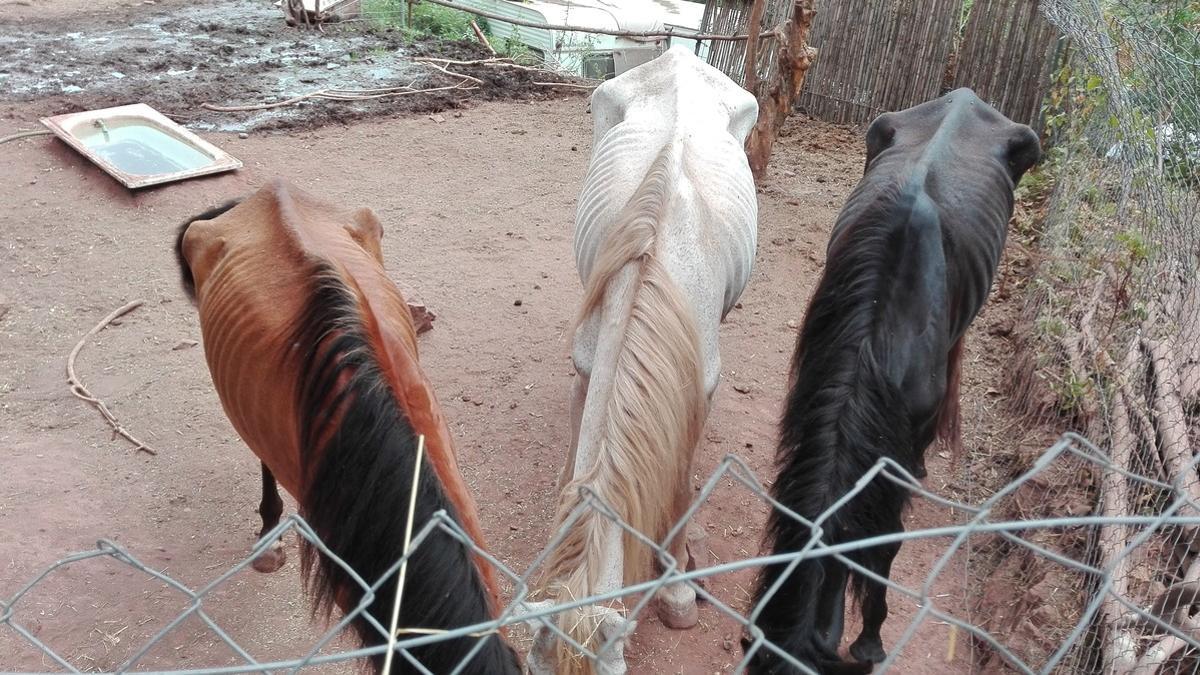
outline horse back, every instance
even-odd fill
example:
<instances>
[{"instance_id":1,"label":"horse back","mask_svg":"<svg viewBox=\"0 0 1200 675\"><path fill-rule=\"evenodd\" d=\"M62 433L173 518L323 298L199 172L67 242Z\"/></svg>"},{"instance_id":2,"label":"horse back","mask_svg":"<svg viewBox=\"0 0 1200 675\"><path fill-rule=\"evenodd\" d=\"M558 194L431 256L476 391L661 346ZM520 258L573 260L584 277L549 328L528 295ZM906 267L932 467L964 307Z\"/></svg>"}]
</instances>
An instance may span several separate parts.
<instances>
[{"instance_id":1,"label":"horse back","mask_svg":"<svg viewBox=\"0 0 1200 675\"><path fill-rule=\"evenodd\" d=\"M291 342L309 314L314 277L331 271L357 301L357 317L344 318L358 323L395 398L416 434L424 434L428 459L458 510L463 525L478 542L483 540L474 505L459 472L449 428L429 382L419 366L415 329L404 297L382 268L382 227L370 209L345 210L329 204L279 179L213 220L192 222L183 236L181 250L193 276L208 364L223 405L236 430L293 496L302 501L305 489L298 423L304 412L298 409L298 395L313 364L303 362L305 349ZM334 415L327 427L336 428L339 420ZM328 392L332 402L339 392Z\"/></svg>"},{"instance_id":2,"label":"horse back","mask_svg":"<svg viewBox=\"0 0 1200 675\"><path fill-rule=\"evenodd\" d=\"M986 300L1002 251L1013 206L1013 186L1041 153L1036 137L1027 126L1013 123L966 89L961 89L940 98L903 111L881 115L868 130L865 174L847 200L831 235L822 286L828 312L861 312L868 327L858 332L859 339L868 339L888 382L904 393L917 447L923 447L932 440L936 419L951 402L946 395L956 388L959 342Z\"/></svg>"},{"instance_id":3,"label":"horse back","mask_svg":"<svg viewBox=\"0 0 1200 675\"><path fill-rule=\"evenodd\" d=\"M664 160L670 178L658 204L656 254L687 298L698 322L706 364L706 388L714 387L719 362L716 327L748 284L757 244L757 194L743 147L759 111L755 98L688 50L676 47L648 63L600 85L591 98L595 140L592 158L579 202L574 237L577 266L583 283L588 284L594 262L616 223L622 223L631 200L654 162ZM594 321L581 326L585 344L593 341Z\"/></svg>"},{"instance_id":4,"label":"horse back","mask_svg":"<svg viewBox=\"0 0 1200 675\"><path fill-rule=\"evenodd\" d=\"M936 208L942 234L949 299L951 341L957 341L985 302L1005 241L1008 223L1013 207L1013 189L1024 173L1042 156L1037 135L1026 125L1012 122L965 87L904 111L881 114L868 129L866 166L861 187L868 190L892 183L923 192Z\"/></svg>"}]
</instances>

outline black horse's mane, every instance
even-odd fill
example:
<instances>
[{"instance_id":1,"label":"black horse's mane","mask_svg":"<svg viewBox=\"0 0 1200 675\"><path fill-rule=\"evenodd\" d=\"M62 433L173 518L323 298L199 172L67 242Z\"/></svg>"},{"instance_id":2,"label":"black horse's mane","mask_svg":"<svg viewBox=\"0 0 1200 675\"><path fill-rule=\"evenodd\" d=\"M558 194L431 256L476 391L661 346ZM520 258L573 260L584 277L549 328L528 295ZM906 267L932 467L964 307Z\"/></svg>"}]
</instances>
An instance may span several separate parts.
<instances>
[{"instance_id":1,"label":"black horse's mane","mask_svg":"<svg viewBox=\"0 0 1200 675\"><path fill-rule=\"evenodd\" d=\"M884 375L880 361L886 336L879 326L884 313L879 301L890 281L885 272L895 267L898 255L892 240L896 222L905 220L913 207L913 195L893 185L880 191L836 245L808 308L792 361L792 386L786 398L776 461L806 477L805 488L788 495L790 504L801 504L800 514L815 518L885 454L908 467L916 458L909 456L910 421L904 400ZM835 515L835 522L850 513L869 514L874 509L865 505ZM842 526L853 529L869 523L847 523ZM777 534L774 512L769 534Z\"/></svg>"}]
</instances>

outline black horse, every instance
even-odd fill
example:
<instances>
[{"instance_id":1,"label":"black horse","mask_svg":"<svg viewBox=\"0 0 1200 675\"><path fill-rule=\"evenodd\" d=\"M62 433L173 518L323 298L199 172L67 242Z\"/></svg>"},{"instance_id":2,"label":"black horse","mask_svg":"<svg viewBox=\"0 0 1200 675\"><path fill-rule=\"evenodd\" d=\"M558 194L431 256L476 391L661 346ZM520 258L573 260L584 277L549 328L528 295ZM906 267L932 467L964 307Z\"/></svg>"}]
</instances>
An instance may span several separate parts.
<instances>
[{"instance_id":1,"label":"black horse","mask_svg":"<svg viewBox=\"0 0 1200 675\"><path fill-rule=\"evenodd\" d=\"M831 234L825 271L811 300L796 344L776 460L780 470L772 491L777 500L812 522L822 515L882 457L890 457L918 477L925 477L924 452L937 436L957 444L959 363L963 335L987 298L1006 237L1017 181L1042 156L1038 137L1028 126L1013 123L965 87L904 111L882 114L868 128L865 174L843 208ZM788 565L769 565L760 576L755 593L756 624L770 641L818 673L867 672L886 657L879 631L887 616L886 587L829 556L800 562L770 599L763 598ZM908 502L908 491L881 476L823 522L824 542L832 545L903 530L901 514ZM812 537L808 527L773 510L765 538L776 554L802 549ZM861 607L864 628L849 650L856 663L839 658L847 583ZM857 564L887 579L900 544L865 548L846 555ZM764 646L753 654L749 673L797 672Z\"/></svg>"}]
</instances>

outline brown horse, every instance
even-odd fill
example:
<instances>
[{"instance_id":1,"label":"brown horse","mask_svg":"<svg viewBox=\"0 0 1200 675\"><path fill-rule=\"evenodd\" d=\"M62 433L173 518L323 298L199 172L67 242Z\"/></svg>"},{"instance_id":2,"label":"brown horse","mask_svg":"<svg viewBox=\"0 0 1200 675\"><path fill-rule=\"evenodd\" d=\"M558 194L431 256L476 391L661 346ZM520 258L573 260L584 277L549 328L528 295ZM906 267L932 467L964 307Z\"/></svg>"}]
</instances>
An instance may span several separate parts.
<instances>
[{"instance_id":1,"label":"brown horse","mask_svg":"<svg viewBox=\"0 0 1200 675\"><path fill-rule=\"evenodd\" d=\"M402 556L419 439L425 437L412 525L415 533L438 511L444 510L481 546L483 541L475 506L458 469L449 429L429 382L418 365L416 336L408 306L382 267L381 225L369 209L345 210L326 203L278 179L249 197L202 214L180 227L176 247L185 289L198 307L206 359L223 408L237 431L262 462L263 492L261 512L264 534L278 524L283 509L275 479L298 500L300 511L328 547L369 583L375 583ZM463 544L439 528L410 555L398 626L403 628L452 629L494 619L498 592L493 570ZM363 589L340 567L307 542L302 543L302 572L315 597L314 610L329 615L334 605L349 613L363 601ZM499 635L490 635L461 673L518 673L518 659ZM469 637L413 648L409 652L433 672L451 672L480 638ZM396 582L388 580L366 610L383 626L390 625ZM361 614L353 624L364 645L378 645L387 641ZM276 547L254 562L257 570L274 571L283 564L283 551ZM411 664L396 658L397 672L413 672Z\"/></svg>"}]
</instances>

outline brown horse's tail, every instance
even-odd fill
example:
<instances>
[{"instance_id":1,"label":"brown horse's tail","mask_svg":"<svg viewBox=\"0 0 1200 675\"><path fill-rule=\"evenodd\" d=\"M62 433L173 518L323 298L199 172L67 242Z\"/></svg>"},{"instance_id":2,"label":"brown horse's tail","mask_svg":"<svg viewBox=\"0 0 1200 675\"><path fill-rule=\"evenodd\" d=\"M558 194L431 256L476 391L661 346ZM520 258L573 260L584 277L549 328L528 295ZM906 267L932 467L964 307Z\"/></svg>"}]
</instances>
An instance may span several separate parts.
<instances>
[{"instance_id":1,"label":"brown horse's tail","mask_svg":"<svg viewBox=\"0 0 1200 675\"><path fill-rule=\"evenodd\" d=\"M937 439L950 451L953 464L958 465L962 459L963 444L961 430L960 393L961 367L965 335L956 341L950 351L947 363L947 386L938 413L936 424Z\"/></svg>"},{"instance_id":2,"label":"brown horse's tail","mask_svg":"<svg viewBox=\"0 0 1200 675\"><path fill-rule=\"evenodd\" d=\"M595 438L579 438L580 452L594 458L590 466L567 485L560 498L556 521L560 528L585 499L582 489L587 488L631 526L656 542L663 539L673 523L676 495L687 486L691 455L702 431L706 409L698 331L690 306L658 257L661 220L670 193L671 145L662 150L609 235L590 276L579 317L603 311L602 325L615 327L602 330L583 416L585 425L600 429ZM548 593L561 603L591 596L605 573L606 542L621 530L597 510L588 508L552 552L547 567ZM558 627L594 653L598 646L599 616L587 606L560 613ZM627 532L623 537L623 582L630 585L649 577L653 551ZM559 640L558 673L592 672L592 665ZM596 386L599 372L611 374L608 386Z\"/></svg>"},{"instance_id":3,"label":"brown horse's tail","mask_svg":"<svg viewBox=\"0 0 1200 675\"><path fill-rule=\"evenodd\" d=\"M428 443L423 461L417 462L418 435L412 422L433 399L398 390L385 373L373 315L352 279L323 264L313 271L309 307L287 344L297 345L293 363L301 375L296 395L305 489L301 512L331 552L354 572L305 541L302 550L302 572L316 599L313 611L328 614L336 604L349 613L366 604L352 624L365 646L387 643L385 639L366 617L388 628L398 581L391 573L406 551L404 539L415 472L419 471L412 520L415 538L440 510L461 525L468 518L438 475L439 454L450 450ZM493 618L491 593L469 547L436 526L409 554L398 628L447 630L488 622ZM452 672L479 640L485 642L460 673L519 673L519 660L498 634L438 642L409 650L430 672ZM395 672L414 672L410 662L398 654L392 662ZM371 602L355 574L369 585L382 581ZM376 669L384 662L381 655L375 659Z\"/></svg>"}]
</instances>

